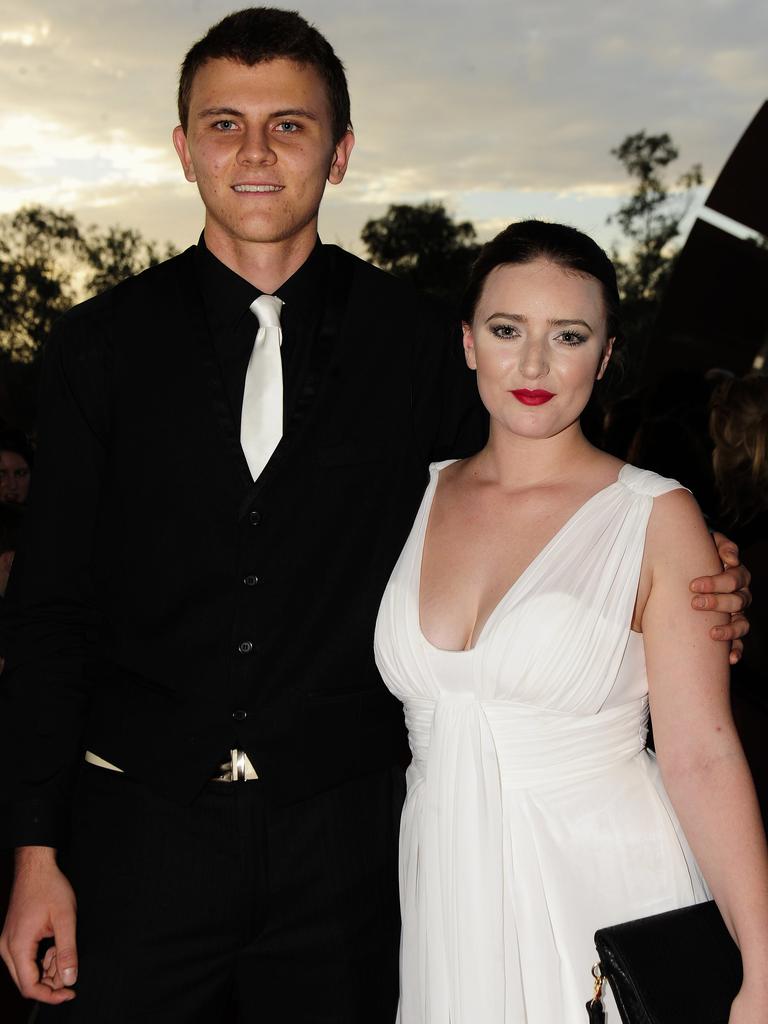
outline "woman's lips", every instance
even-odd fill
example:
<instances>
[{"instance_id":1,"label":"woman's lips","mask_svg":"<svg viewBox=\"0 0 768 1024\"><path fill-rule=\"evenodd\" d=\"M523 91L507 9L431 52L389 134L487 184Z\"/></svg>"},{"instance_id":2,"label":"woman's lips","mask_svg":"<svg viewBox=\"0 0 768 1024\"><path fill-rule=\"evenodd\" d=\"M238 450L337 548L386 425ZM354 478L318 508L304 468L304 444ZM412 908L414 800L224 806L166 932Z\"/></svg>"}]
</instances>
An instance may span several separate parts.
<instances>
[{"instance_id":1,"label":"woman's lips","mask_svg":"<svg viewBox=\"0 0 768 1024\"><path fill-rule=\"evenodd\" d=\"M545 390L538 390L519 389L510 391L517 400L526 405L540 405L545 403L554 397L554 394Z\"/></svg>"}]
</instances>

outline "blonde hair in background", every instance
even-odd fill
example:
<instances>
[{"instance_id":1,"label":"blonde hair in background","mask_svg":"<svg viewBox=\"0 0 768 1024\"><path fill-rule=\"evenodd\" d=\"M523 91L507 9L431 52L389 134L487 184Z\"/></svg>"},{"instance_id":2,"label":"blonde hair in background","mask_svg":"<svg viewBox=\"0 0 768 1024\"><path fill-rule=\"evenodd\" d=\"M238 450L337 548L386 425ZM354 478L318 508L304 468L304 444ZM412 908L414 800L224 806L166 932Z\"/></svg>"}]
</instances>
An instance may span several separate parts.
<instances>
[{"instance_id":1,"label":"blonde hair in background","mask_svg":"<svg viewBox=\"0 0 768 1024\"><path fill-rule=\"evenodd\" d=\"M768 508L768 376L749 375L723 381L714 392L710 404L709 430L714 444L713 467L723 515L730 523L745 523Z\"/></svg>"}]
</instances>

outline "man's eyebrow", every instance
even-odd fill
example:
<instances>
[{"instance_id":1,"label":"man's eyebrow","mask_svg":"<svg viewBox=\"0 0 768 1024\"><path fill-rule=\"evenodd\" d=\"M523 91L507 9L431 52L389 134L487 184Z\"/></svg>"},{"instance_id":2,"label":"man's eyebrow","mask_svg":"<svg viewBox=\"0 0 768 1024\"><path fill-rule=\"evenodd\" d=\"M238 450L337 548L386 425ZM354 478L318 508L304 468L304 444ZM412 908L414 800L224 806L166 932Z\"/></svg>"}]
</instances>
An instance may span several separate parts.
<instances>
[{"instance_id":1,"label":"man's eyebrow","mask_svg":"<svg viewBox=\"0 0 768 1024\"><path fill-rule=\"evenodd\" d=\"M198 119L206 119L213 116L224 117L233 117L242 118L246 115L240 110L229 107L210 107L202 110L198 113ZM305 108L293 108L275 111L269 115L269 118L302 117L315 121L320 120L317 114Z\"/></svg>"},{"instance_id":2,"label":"man's eyebrow","mask_svg":"<svg viewBox=\"0 0 768 1024\"><path fill-rule=\"evenodd\" d=\"M243 117L243 113L237 109L226 107L211 107L200 111L198 114L198 119L204 119L213 116Z\"/></svg>"},{"instance_id":3,"label":"man's eyebrow","mask_svg":"<svg viewBox=\"0 0 768 1024\"><path fill-rule=\"evenodd\" d=\"M305 108L291 108L293 109L279 110L269 116L277 118L282 117L296 116L303 117L317 122L319 118L317 114Z\"/></svg>"},{"instance_id":4,"label":"man's eyebrow","mask_svg":"<svg viewBox=\"0 0 768 1024\"><path fill-rule=\"evenodd\" d=\"M557 319L549 319L548 324L553 327L560 327L572 325L581 325L592 333L592 328L585 320L578 318L559 318ZM528 319L525 315L521 314L506 312L495 312L486 318L485 324L495 318L504 318L519 323L528 323Z\"/></svg>"}]
</instances>

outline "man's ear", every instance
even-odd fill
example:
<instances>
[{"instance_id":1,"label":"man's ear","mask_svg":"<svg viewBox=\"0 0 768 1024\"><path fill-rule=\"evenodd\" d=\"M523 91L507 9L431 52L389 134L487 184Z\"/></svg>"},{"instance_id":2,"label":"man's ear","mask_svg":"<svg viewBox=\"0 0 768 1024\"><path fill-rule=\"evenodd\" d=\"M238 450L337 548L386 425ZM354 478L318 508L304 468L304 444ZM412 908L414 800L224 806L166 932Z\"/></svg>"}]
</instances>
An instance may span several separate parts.
<instances>
[{"instance_id":1,"label":"man's ear","mask_svg":"<svg viewBox=\"0 0 768 1024\"><path fill-rule=\"evenodd\" d=\"M328 174L328 181L332 184L339 184L343 179L347 169L350 156L355 143L355 138L352 130L347 130L340 140L335 145Z\"/></svg>"},{"instance_id":2,"label":"man's ear","mask_svg":"<svg viewBox=\"0 0 768 1024\"><path fill-rule=\"evenodd\" d=\"M177 125L174 129L172 135L173 143L180 160L186 180L190 182L196 182L196 177L191 156L187 142L186 135L181 125Z\"/></svg>"},{"instance_id":3,"label":"man's ear","mask_svg":"<svg viewBox=\"0 0 768 1024\"><path fill-rule=\"evenodd\" d=\"M462 323L463 343L465 358L468 367L472 370L477 370L476 355L474 341L471 325L465 322Z\"/></svg>"},{"instance_id":4,"label":"man's ear","mask_svg":"<svg viewBox=\"0 0 768 1024\"><path fill-rule=\"evenodd\" d=\"M601 380L604 375L612 354L615 338L611 337L607 341L599 367L595 380Z\"/></svg>"}]
</instances>

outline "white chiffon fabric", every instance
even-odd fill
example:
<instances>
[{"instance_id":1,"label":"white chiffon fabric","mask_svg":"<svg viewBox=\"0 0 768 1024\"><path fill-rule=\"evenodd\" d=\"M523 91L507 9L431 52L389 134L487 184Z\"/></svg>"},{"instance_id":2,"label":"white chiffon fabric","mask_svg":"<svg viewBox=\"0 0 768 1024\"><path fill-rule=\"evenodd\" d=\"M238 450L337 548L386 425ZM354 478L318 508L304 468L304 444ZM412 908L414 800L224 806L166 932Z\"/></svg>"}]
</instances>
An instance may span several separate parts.
<instances>
[{"instance_id":1,"label":"white chiffon fabric","mask_svg":"<svg viewBox=\"0 0 768 1024\"><path fill-rule=\"evenodd\" d=\"M642 638L630 630L652 498L681 485L626 464L615 483L596 493L574 514L504 595L470 651L443 651L429 643L419 628L419 592L423 542L441 463L435 465L418 516L383 597L374 639L377 664L388 687L403 701L413 757L401 827L400 872L402 923L400 1024L583 1024L594 953L593 934L598 927L703 901L709 896L661 785L654 756L645 749L648 706ZM608 1024L620 1021L609 999Z\"/></svg>"}]
</instances>

